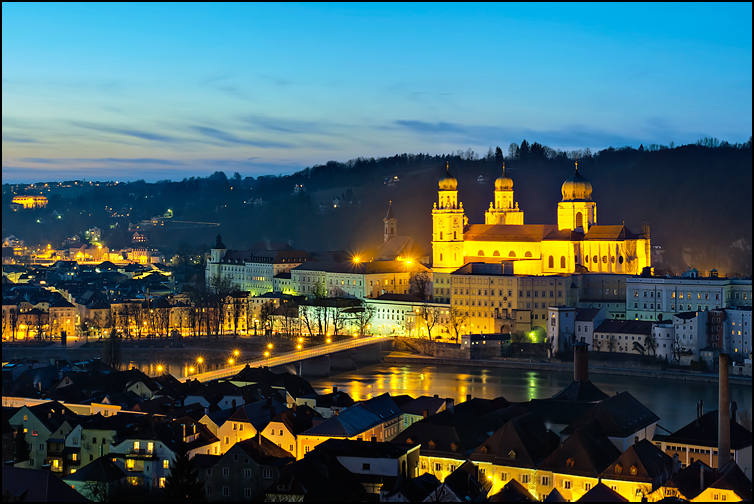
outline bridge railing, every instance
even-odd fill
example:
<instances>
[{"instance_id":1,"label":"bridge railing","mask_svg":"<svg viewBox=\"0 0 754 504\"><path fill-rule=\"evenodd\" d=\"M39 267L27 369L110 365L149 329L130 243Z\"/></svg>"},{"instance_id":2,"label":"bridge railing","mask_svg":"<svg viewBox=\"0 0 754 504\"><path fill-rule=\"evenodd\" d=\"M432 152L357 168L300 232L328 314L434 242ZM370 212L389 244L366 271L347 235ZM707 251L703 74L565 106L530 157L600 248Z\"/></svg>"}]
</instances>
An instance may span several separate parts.
<instances>
[{"instance_id":1,"label":"bridge railing","mask_svg":"<svg viewBox=\"0 0 754 504\"><path fill-rule=\"evenodd\" d=\"M383 341L393 339L393 336L370 336L334 343L322 343L305 349L286 352L273 357L251 360L239 363L231 367L196 374L181 378L180 381L186 381L189 379L196 379L202 381L206 381L234 376L248 365L250 367L257 367L264 366L271 367L330 354L336 352L357 348Z\"/></svg>"}]
</instances>

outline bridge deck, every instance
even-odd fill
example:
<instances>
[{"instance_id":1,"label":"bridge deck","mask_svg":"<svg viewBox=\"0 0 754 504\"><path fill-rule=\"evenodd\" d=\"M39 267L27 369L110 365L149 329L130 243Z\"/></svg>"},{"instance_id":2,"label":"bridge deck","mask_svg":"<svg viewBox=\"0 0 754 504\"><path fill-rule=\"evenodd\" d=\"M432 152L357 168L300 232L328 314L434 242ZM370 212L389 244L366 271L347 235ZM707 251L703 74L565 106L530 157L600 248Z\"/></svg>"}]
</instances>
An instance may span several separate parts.
<instances>
[{"instance_id":1,"label":"bridge deck","mask_svg":"<svg viewBox=\"0 0 754 504\"><path fill-rule=\"evenodd\" d=\"M180 378L183 383L189 379L195 379L201 381L208 381L223 378L228 378L237 374L248 365L253 368L262 366L273 367L321 356L370 345L391 339L394 336L367 336L339 342L326 344L325 343L297 351L288 352L272 357L243 362L233 366Z\"/></svg>"}]
</instances>

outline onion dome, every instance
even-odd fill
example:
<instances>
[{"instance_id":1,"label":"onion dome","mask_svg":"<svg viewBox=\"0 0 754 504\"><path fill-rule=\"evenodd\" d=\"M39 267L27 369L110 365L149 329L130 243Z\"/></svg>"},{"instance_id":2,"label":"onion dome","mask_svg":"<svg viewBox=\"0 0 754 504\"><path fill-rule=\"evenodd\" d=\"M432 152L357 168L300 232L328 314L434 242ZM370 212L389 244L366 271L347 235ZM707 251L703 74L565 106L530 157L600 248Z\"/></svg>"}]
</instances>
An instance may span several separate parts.
<instances>
[{"instance_id":1,"label":"onion dome","mask_svg":"<svg viewBox=\"0 0 754 504\"><path fill-rule=\"evenodd\" d=\"M562 201L592 201L592 187L590 182L588 181L578 173L578 164L576 161L576 169L574 174L563 183L561 188L562 196Z\"/></svg>"},{"instance_id":2,"label":"onion dome","mask_svg":"<svg viewBox=\"0 0 754 504\"><path fill-rule=\"evenodd\" d=\"M442 178L440 180L438 185L440 190L446 190L455 191L457 188L457 180L449 172L449 163L446 163L446 175Z\"/></svg>"},{"instance_id":3,"label":"onion dome","mask_svg":"<svg viewBox=\"0 0 754 504\"><path fill-rule=\"evenodd\" d=\"M513 190L513 183L512 179L505 174L505 165L503 162L502 172L501 176L495 180L495 191Z\"/></svg>"}]
</instances>

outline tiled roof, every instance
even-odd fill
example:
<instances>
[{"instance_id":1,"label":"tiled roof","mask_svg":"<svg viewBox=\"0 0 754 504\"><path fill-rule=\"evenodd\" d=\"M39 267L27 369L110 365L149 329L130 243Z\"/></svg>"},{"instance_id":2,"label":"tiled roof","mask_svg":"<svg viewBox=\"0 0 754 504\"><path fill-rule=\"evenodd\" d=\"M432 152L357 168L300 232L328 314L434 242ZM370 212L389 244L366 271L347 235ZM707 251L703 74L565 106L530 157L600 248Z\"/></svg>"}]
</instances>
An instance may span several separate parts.
<instances>
[{"instance_id":1,"label":"tiled roof","mask_svg":"<svg viewBox=\"0 0 754 504\"><path fill-rule=\"evenodd\" d=\"M659 417L636 399L628 392L624 391L608 398L596 404L564 429L561 433L567 435L589 424L596 422L609 437L626 438L658 421Z\"/></svg>"},{"instance_id":2,"label":"tiled roof","mask_svg":"<svg viewBox=\"0 0 754 504\"><path fill-rule=\"evenodd\" d=\"M645 335L650 335L652 331L653 322L649 321L629 320L607 319L601 323L598 327L594 329L594 333L632 334Z\"/></svg>"},{"instance_id":3,"label":"tiled roof","mask_svg":"<svg viewBox=\"0 0 754 504\"><path fill-rule=\"evenodd\" d=\"M668 443L675 444L691 444L701 446L718 447L718 410L712 410L705 413L697 420L695 420L682 427L671 434L660 438ZM730 439L731 449L738 450L752 446L752 433L732 419L730 421Z\"/></svg>"}]
</instances>

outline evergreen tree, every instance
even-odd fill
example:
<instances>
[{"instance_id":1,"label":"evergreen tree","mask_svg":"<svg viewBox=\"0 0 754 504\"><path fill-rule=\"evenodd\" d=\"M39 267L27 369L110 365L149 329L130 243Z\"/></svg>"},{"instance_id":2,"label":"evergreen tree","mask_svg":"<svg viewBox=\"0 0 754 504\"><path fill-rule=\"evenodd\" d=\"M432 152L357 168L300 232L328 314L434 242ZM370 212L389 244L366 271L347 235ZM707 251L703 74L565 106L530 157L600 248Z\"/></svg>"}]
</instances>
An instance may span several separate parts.
<instances>
[{"instance_id":1,"label":"evergreen tree","mask_svg":"<svg viewBox=\"0 0 754 504\"><path fill-rule=\"evenodd\" d=\"M504 160L504 158L502 150L499 146L497 146L495 152L495 162L496 166L501 165Z\"/></svg>"},{"instance_id":2,"label":"evergreen tree","mask_svg":"<svg viewBox=\"0 0 754 504\"><path fill-rule=\"evenodd\" d=\"M15 445L14 450L14 458L15 462L18 462L28 460L30 455L29 446L22 426L20 425L15 427L15 431L14 442Z\"/></svg>"},{"instance_id":3,"label":"evergreen tree","mask_svg":"<svg viewBox=\"0 0 754 504\"><path fill-rule=\"evenodd\" d=\"M173 502L202 502L206 500L204 486L199 477L199 472L195 467L194 461L189 457L184 443L181 443L174 459L170 465L170 474L166 479L164 491L165 500Z\"/></svg>"}]
</instances>

